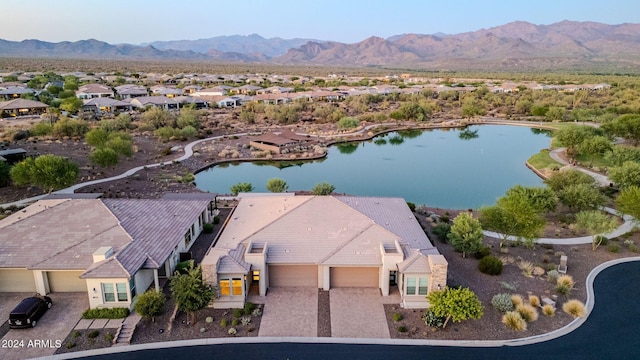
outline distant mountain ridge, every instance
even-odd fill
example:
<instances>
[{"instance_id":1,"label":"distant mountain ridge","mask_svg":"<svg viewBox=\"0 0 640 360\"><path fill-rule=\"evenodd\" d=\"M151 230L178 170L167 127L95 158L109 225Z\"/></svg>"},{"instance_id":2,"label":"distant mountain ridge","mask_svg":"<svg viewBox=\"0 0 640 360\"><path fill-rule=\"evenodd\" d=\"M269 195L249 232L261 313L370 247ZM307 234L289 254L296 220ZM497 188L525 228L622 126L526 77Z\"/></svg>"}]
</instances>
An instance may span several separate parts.
<instances>
[{"instance_id":1,"label":"distant mountain ridge","mask_svg":"<svg viewBox=\"0 0 640 360\"><path fill-rule=\"evenodd\" d=\"M236 35L215 37L210 39L153 42L144 46L126 45L113 45L92 39L73 42L50 43L37 40L26 40L19 42L0 40L0 57L42 57L187 60L329 66L372 66L414 68L433 70L485 69L518 70L580 69L605 67L621 69L637 69L640 64L640 24L630 24L610 25L593 22L564 21L548 25L535 25L521 20L492 28L458 34L409 34L395 35L385 39L373 36L356 43L348 44L332 41L301 39L264 38L256 34L245 36Z\"/></svg>"}]
</instances>

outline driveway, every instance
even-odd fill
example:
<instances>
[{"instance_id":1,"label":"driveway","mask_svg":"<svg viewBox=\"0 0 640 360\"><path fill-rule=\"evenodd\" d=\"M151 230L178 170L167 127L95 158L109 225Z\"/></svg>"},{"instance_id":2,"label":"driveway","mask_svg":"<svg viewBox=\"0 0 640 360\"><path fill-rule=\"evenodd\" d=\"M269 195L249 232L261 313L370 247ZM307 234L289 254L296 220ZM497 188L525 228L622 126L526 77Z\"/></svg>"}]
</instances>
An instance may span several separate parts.
<instances>
[{"instance_id":1,"label":"driveway","mask_svg":"<svg viewBox=\"0 0 640 360\"><path fill-rule=\"evenodd\" d=\"M313 337L317 336L318 289L314 287L286 287L278 288L269 288L269 289L266 297L256 297L248 300L257 303L262 303L265 305L258 335L262 337L268 336Z\"/></svg>"},{"instance_id":2,"label":"driveway","mask_svg":"<svg viewBox=\"0 0 640 360\"><path fill-rule=\"evenodd\" d=\"M380 290L376 288L335 288L330 290L331 331L332 337L357 338L390 338L390 335L385 315L383 303L400 303L399 295L393 295L388 297L384 297L380 294Z\"/></svg>"},{"instance_id":3,"label":"driveway","mask_svg":"<svg viewBox=\"0 0 640 360\"><path fill-rule=\"evenodd\" d=\"M82 312L89 307L87 293L53 293L49 295L52 299L54 305L40 319L35 328L19 329L11 329L0 341L0 358L5 360L14 359L21 359L53 355L56 350L56 345L63 341L81 318ZM32 294L0 293L0 315L5 323L9 313L21 299ZM12 348L7 348L11 344L16 346Z\"/></svg>"}]
</instances>

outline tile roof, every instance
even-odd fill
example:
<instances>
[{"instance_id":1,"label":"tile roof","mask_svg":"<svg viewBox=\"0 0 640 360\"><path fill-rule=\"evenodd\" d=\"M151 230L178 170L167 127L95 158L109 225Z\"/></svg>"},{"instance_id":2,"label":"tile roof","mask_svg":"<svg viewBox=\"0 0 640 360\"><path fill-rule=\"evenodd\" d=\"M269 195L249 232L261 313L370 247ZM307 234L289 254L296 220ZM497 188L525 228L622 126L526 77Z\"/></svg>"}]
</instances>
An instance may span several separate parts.
<instances>
[{"instance_id":1,"label":"tile roof","mask_svg":"<svg viewBox=\"0 0 640 360\"><path fill-rule=\"evenodd\" d=\"M50 105L38 101L23 99L16 99L4 102L0 102L0 110L26 109L31 108L48 108Z\"/></svg>"},{"instance_id":2,"label":"tile roof","mask_svg":"<svg viewBox=\"0 0 640 360\"><path fill-rule=\"evenodd\" d=\"M425 253L437 252L417 222L403 199L393 198L331 196L279 196L257 197L247 193L239 202L220 237L214 247L217 251L231 251L241 244L247 245L251 243L259 245L267 243L267 261L272 264L312 264L377 266L382 264L380 245L394 247L396 241L414 250L424 249Z\"/></svg>"}]
</instances>

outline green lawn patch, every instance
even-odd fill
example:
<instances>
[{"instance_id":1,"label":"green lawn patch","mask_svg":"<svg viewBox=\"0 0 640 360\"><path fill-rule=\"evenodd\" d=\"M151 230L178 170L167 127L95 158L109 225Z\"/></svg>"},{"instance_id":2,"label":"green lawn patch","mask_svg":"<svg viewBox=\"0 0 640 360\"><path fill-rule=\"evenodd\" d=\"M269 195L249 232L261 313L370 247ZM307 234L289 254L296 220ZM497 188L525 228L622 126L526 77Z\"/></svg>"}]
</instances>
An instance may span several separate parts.
<instances>
[{"instance_id":1,"label":"green lawn patch","mask_svg":"<svg viewBox=\"0 0 640 360\"><path fill-rule=\"evenodd\" d=\"M532 166L539 170L556 167L560 167L563 165L556 161L551 158L549 154L550 151L547 149L542 149L539 153L535 154L528 159L528 163Z\"/></svg>"}]
</instances>

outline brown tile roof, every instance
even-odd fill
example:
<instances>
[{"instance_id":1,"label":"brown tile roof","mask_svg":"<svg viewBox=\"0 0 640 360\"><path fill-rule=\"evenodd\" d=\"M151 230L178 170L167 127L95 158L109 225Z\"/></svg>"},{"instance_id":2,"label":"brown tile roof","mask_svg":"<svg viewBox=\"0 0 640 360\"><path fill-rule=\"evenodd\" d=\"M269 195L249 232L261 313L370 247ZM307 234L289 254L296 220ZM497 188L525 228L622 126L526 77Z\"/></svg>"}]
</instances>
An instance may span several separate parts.
<instances>
[{"instance_id":1,"label":"brown tile roof","mask_svg":"<svg viewBox=\"0 0 640 360\"><path fill-rule=\"evenodd\" d=\"M21 109L42 108L47 108L50 106L38 101L23 99L15 99L8 101L4 102L0 102L0 110L12 110Z\"/></svg>"}]
</instances>

